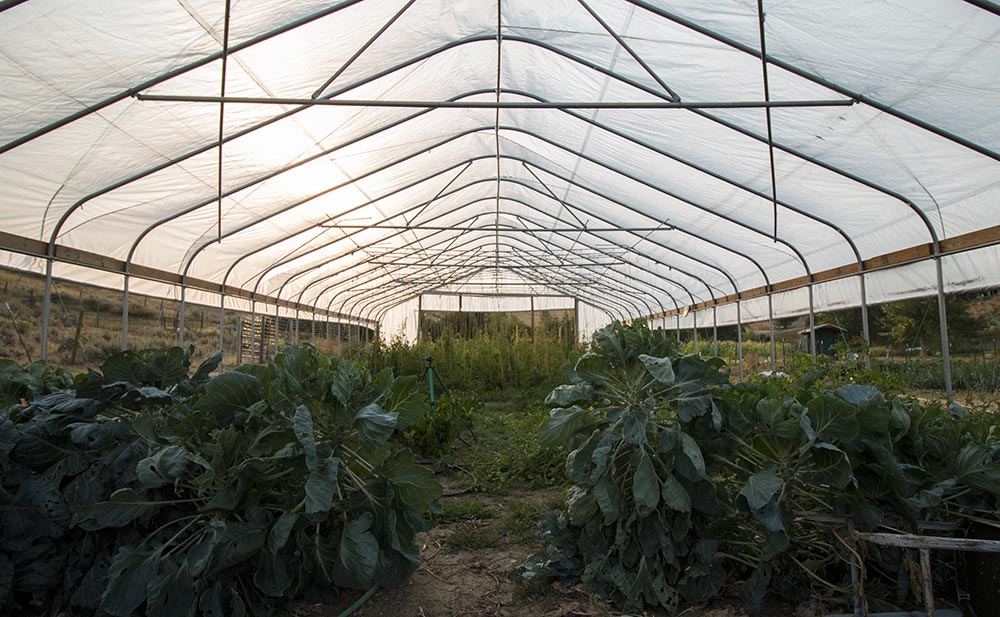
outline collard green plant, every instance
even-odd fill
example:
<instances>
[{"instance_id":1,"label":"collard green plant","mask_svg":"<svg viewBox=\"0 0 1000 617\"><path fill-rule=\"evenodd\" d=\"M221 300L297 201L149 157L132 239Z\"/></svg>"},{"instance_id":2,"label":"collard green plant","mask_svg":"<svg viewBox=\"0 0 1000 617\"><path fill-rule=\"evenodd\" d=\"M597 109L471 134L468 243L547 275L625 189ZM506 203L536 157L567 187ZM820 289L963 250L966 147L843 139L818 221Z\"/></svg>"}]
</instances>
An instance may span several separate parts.
<instances>
[{"instance_id":1,"label":"collard green plant","mask_svg":"<svg viewBox=\"0 0 1000 617\"><path fill-rule=\"evenodd\" d=\"M641 322L627 327L616 323L596 333L589 352L582 356L567 374L574 383L556 388L546 401L556 407L540 433L543 445L561 444L567 449L566 472L571 483L566 513L560 520L553 519L552 539L562 539L556 562L584 565L580 575L585 585L628 611L658 605L674 612L681 597L697 602L716 594L726 577L715 551L719 543L708 535L692 531L709 527L720 506L700 447L684 428L684 424L702 416L717 425L722 419L712 399L711 388L728 381L719 361L708 361L692 356L677 356L675 343L661 331L651 331Z\"/></svg>"},{"instance_id":2,"label":"collard green plant","mask_svg":"<svg viewBox=\"0 0 1000 617\"><path fill-rule=\"evenodd\" d=\"M847 529L836 530L829 520L851 520L857 529L872 530L886 523L893 529L916 531L918 520L1000 519L1000 439L993 414L963 414L960 408L886 396L875 387L851 384L827 390L822 372L809 372L793 382L787 379L729 385L720 361L677 355L669 338L638 323L630 326L615 324L595 334L591 348L568 374L573 383L554 389L547 401L555 406L541 433L542 443L561 444L567 449L566 473L573 485L562 516L548 518L545 534L550 550L529 559L520 570L524 579L552 576L567 580L578 576L588 587L627 611L658 605L674 612L680 600L702 601L716 594L727 580L740 585L748 610L759 611L766 590L776 589L794 601L818 596L836 604L849 593ZM907 605L908 567L901 552L874 550L868 558L868 590L888 590L881 599L886 607Z\"/></svg>"},{"instance_id":3,"label":"collard green plant","mask_svg":"<svg viewBox=\"0 0 1000 617\"><path fill-rule=\"evenodd\" d=\"M210 378L201 368L191 377L177 369L187 356L172 349L161 358L151 352L118 358L79 380L80 390L54 394L8 413L2 429L16 438L5 459L3 538L0 583L6 570L14 571L7 588L0 587L7 608L23 604L31 593L50 593L52 611L68 606L74 614L139 615L269 615L282 600L294 597L335 599L337 589L395 585L421 563L415 537L442 491L431 473L414 464L410 451L390 447L391 434L420 420L425 407L412 378L395 378L388 370L373 376L356 364L327 358L308 346L286 348L265 367L247 367ZM133 397L123 394L151 387L167 395ZM79 397L81 391L107 396L105 400Z\"/></svg>"}]
</instances>

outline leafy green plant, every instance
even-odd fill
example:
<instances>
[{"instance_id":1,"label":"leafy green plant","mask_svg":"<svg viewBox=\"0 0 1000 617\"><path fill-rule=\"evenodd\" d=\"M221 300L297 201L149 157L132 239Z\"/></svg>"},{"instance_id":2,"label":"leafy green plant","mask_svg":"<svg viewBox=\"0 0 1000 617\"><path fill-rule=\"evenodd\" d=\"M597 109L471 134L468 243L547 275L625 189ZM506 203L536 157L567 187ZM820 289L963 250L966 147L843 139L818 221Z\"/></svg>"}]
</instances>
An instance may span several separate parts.
<instances>
[{"instance_id":1,"label":"leafy green plant","mask_svg":"<svg viewBox=\"0 0 1000 617\"><path fill-rule=\"evenodd\" d=\"M852 521L857 528L868 531L886 523L895 529L916 530L918 520L995 519L1000 508L1000 440L994 415L885 395L875 387L851 383L833 388L829 370L811 370L795 378L770 378L729 386L720 361L675 355L670 342L641 324L613 325L599 332L570 375L574 383L556 388L547 401L556 406L541 433L541 441L566 445L566 472L572 483L563 516L548 515L544 536L550 548L523 563L521 577L530 581L553 576L569 582L579 577L588 588L629 611L655 604L675 612L681 598L699 602L717 593L728 579L739 582L748 608L757 612L767 589L777 589L797 601L814 594L835 603L849 593L848 559L851 549L843 534L816 519ZM868 560L868 589L899 589L897 596L880 598L885 606L906 604L907 566L900 552L873 550Z\"/></svg>"},{"instance_id":2,"label":"leafy green plant","mask_svg":"<svg viewBox=\"0 0 1000 617\"><path fill-rule=\"evenodd\" d=\"M148 453L147 444L131 431L131 420L139 407L159 408L204 382L220 358L210 358L189 378L190 352L176 348L163 352L125 353L110 357L102 367L104 374L93 371L73 381L63 369L51 369L38 362L21 369L9 361L2 361L3 391L11 397L0 421L0 468L4 474L0 493L0 606L19 606L32 594L48 594L54 610L66 602L85 610L97 608L111 553L135 534L91 534L72 520L85 508L109 498L115 490L138 483L137 463Z\"/></svg>"},{"instance_id":3,"label":"leafy green plant","mask_svg":"<svg viewBox=\"0 0 1000 617\"><path fill-rule=\"evenodd\" d=\"M462 432L471 429L473 422L473 414L482 404L477 395L461 391L454 391L438 399L434 408L423 415L421 421L398 435L398 439L402 444L412 448L418 455L438 460L452 451Z\"/></svg>"},{"instance_id":4,"label":"leafy green plant","mask_svg":"<svg viewBox=\"0 0 1000 617\"><path fill-rule=\"evenodd\" d=\"M568 374L574 383L556 388L546 401L557 406L541 431L542 444L562 445L567 449L566 472L573 485L569 492L566 515L549 521L558 527L549 531L564 564L583 564L582 579L587 587L627 610L640 610L648 604L675 611L682 596L696 602L716 594L726 577L716 552L718 540L692 530L709 527L720 509L714 486L708 477L701 448L682 426L696 418L707 417L714 426L721 426L721 416L712 399L711 387L728 381L720 360L706 361L694 356L676 356L676 343L661 331L652 331L639 321L629 327L616 323L595 333L590 351L582 356Z\"/></svg>"},{"instance_id":5,"label":"leafy green plant","mask_svg":"<svg viewBox=\"0 0 1000 617\"><path fill-rule=\"evenodd\" d=\"M3 599L17 606L27 593L52 593L52 610L68 605L79 615L94 611L110 615L268 615L281 600L304 595L316 599L332 598L336 589L394 585L420 565L415 533L426 528L430 510L442 491L431 473L414 464L411 452L390 447L392 433L420 421L424 408L412 378L396 378L387 370L373 376L355 363L330 359L308 346L286 348L265 367L247 367L208 379L205 365L191 377L169 369L186 357L182 350L124 356L77 381L78 391L61 392L8 411L1 430L18 434L6 456L3 500L12 507L0 511L5 531L0 575L12 571ZM104 396L107 400L82 397L83 392ZM17 532L32 525L33 536Z\"/></svg>"}]
</instances>

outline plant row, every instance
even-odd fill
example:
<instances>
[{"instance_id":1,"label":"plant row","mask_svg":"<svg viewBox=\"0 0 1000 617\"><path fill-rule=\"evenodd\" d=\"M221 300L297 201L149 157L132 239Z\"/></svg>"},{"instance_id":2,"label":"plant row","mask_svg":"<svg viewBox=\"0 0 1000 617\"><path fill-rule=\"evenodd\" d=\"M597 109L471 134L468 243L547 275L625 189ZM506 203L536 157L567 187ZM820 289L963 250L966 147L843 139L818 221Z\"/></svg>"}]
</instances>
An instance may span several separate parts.
<instances>
[{"instance_id":1,"label":"plant row","mask_svg":"<svg viewBox=\"0 0 1000 617\"><path fill-rule=\"evenodd\" d=\"M781 378L731 385L721 360L679 354L672 338L638 323L628 326L614 324L596 333L590 348L567 373L572 383L556 388L546 401L555 407L541 432L542 442L566 447L566 474L572 484L563 514L549 516L544 533L550 548L530 558L519 570L524 579L559 578L567 582L579 581L620 608L633 611L656 605L676 613L681 602L702 602L727 590L740 592L749 610L758 611L769 588L796 602L816 598L829 605L846 604L851 591L850 558L863 556L848 532L850 526L867 532L882 528L916 533L919 521L997 521L1000 508L1000 436L992 413L963 414L961 408L891 397L870 386L851 384L829 390L819 370L794 381ZM918 567L905 552L868 547L864 585L874 609L911 604Z\"/></svg>"},{"instance_id":2,"label":"plant row","mask_svg":"<svg viewBox=\"0 0 1000 617\"><path fill-rule=\"evenodd\" d=\"M162 616L207 615L215 616L268 615L284 600L299 597L328 602L336 599L338 589L395 585L421 563L415 534L424 529L441 490L430 472L414 464L410 451L397 445L398 432L420 423L426 406L413 377L396 377L388 370L373 375L356 363L328 358L307 346L286 348L265 366L247 366L211 377L221 358L216 354L189 375L191 350L124 352L108 358L97 370L75 377L37 363L24 368L7 361L0 363L0 468L0 611L12 614L137 615Z\"/></svg>"}]
</instances>

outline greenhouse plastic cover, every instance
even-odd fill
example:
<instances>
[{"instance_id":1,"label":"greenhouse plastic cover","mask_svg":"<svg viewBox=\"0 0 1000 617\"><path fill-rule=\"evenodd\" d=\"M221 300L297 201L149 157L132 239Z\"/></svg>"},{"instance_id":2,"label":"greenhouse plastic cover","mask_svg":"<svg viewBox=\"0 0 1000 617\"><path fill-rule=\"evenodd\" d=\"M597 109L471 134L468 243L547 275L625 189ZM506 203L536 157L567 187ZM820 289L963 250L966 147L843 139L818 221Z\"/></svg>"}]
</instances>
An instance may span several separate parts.
<instances>
[{"instance_id":1,"label":"greenhouse plastic cover","mask_svg":"<svg viewBox=\"0 0 1000 617\"><path fill-rule=\"evenodd\" d=\"M669 327L729 323L838 307L937 293L938 262L947 293L1000 285L1000 7L986 0L762 0L500 0L351 0L338 2L270 0L10 0L0 3L0 209L3 264L96 284L175 298L184 284L188 300L247 310L276 302L321 316L337 312L413 336L413 313L423 299L467 296L467 310L522 310L527 297L557 308L581 306L582 328L643 316Z\"/></svg>"}]
</instances>

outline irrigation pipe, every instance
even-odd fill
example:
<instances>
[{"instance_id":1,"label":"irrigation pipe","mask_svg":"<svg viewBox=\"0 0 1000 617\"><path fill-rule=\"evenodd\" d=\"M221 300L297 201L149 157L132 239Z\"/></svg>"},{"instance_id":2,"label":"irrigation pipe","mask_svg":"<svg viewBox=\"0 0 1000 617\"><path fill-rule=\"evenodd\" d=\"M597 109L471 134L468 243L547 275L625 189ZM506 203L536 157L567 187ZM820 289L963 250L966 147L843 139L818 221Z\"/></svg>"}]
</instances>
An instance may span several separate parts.
<instances>
[{"instance_id":1,"label":"irrigation pipe","mask_svg":"<svg viewBox=\"0 0 1000 617\"><path fill-rule=\"evenodd\" d=\"M377 584L372 586L369 590L337 617L348 617L364 605L374 594L378 590L379 586Z\"/></svg>"}]
</instances>

